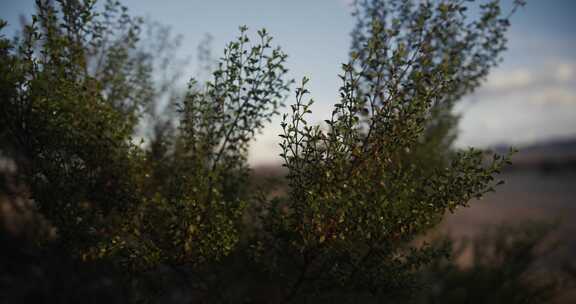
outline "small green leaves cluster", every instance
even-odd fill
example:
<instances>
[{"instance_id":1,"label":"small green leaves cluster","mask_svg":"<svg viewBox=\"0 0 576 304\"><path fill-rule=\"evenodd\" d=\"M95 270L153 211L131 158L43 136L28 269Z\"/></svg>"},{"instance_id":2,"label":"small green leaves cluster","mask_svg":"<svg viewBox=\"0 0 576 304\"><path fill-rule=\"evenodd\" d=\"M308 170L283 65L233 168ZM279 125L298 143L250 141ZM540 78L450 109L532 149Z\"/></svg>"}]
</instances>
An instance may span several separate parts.
<instances>
[{"instance_id":1,"label":"small green leaves cluster","mask_svg":"<svg viewBox=\"0 0 576 304\"><path fill-rule=\"evenodd\" d=\"M246 27L240 27L240 36L227 46L217 68L213 74L215 78L200 89L194 81L189 84L189 91L180 110L183 116L180 128L192 154L205 156L209 170L227 170L236 169L244 163L249 141L263 128L265 123L270 121L273 115L278 114L278 108L282 106L289 83L283 80L287 71L284 64L287 57L280 48L272 49L271 43L272 39L264 28L258 32L258 43L250 47Z\"/></svg>"},{"instance_id":2,"label":"small green leaves cluster","mask_svg":"<svg viewBox=\"0 0 576 304\"><path fill-rule=\"evenodd\" d=\"M306 77L296 91L296 103L291 106L291 114L284 116L281 148L285 166L288 170L289 194L285 201L269 205L284 212L269 212L277 218L266 220L267 227L277 241L276 249L281 252L292 252L286 264L297 265L293 291L297 293L316 292L328 286L338 286L353 293L367 293L378 297L411 284L410 274L433 259L436 251L426 246L417 250L410 244L415 238L436 225L446 212L451 212L493 189L496 183L495 176L509 160L509 156L490 155L479 150L452 151L450 140L454 120L451 111L453 103L477 87L490 68L496 64L505 44L504 33L508 25L507 19L500 19L501 12L497 1L482 5L480 19L466 23L464 13L468 6L460 1L420 1L364 1L358 7L359 24L353 34L353 44L350 62L342 66L340 98L324 127L308 125L306 119L313 101L306 101Z\"/></svg>"},{"instance_id":3,"label":"small green leaves cluster","mask_svg":"<svg viewBox=\"0 0 576 304\"><path fill-rule=\"evenodd\" d=\"M93 244L95 231L102 228L98 226L109 213L128 208L134 201L134 192L131 186L132 178L129 174L134 158L129 140L132 131L131 124L99 91L99 81L88 72L79 33L78 25L59 21L57 15L61 12L63 20L78 20L82 15L82 22L91 20L89 9L91 2L62 5L62 11L57 12L51 4L43 1L37 1L38 14L33 16L31 24L25 27L22 41L17 44L4 43L2 53L2 101L0 105L2 133L5 137L4 150L15 157L22 177L30 189L39 208L59 229L59 233L65 241L80 247Z\"/></svg>"},{"instance_id":4,"label":"small green leaves cluster","mask_svg":"<svg viewBox=\"0 0 576 304\"><path fill-rule=\"evenodd\" d=\"M383 94L375 103L385 104L390 99L416 100L421 92L418 87L420 83L437 87L431 108L426 115L430 116L425 125L425 136L420 140L421 144L415 151L425 163L437 164L443 160L437 158L449 151L455 137L458 118L452 111L455 102L478 87L491 69L501 61L501 54L506 48L506 39L505 34L509 26L509 17L523 2L515 2L509 14L505 15L500 6L499 1L485 1L475 8L474 1L385 1L372 0L357 2L355 14L357 19L357 23L352 34L352 54L358 58L357 64L368 66L369 71L360 80L364 86L376 86ZM468 17L467 10L474 9L479 10L479 17L474 19Z\"/></svg>"},{"instance_id":5,"label":"small green leaves cluster","mask_svg":"<svg viewBox=\"0 0 576 304\"><path fill-rule=\"evenodd\" d=\"M287 71L284 65L287 56L278 48L272 49L270 35L264 30L258 31L259 41L250 47L246 27L240 27L240 36L226 47L211 80L201 86L191 79L185 99L177 105L181 120L176 134L167 142L160 162L150 162L152 179L146 190L152 197L147 199L137 215L138 233L152 239L160 252L164 262L174 265L197 265L219 259L232 251L238 241L243 210L247 204L247 173L246 156L248 145L255 135L281 106L289 82L284 80Z\"/></svg>"},{"instance_id":6,"label":"small green leaves cluster","mask_svg":"<svg viewBox=\"0 0 576 304\"><path fill-rule=\"evenodd\" d=\"M19 176L29 188L30 194L38 208L57 229L58 239L76 257L84 260L107 259L118 265L137 271L153 269L162 265L203 265L229 254L238 243L240 219L247 201L247 174L246 155L249 142L278 111L289 84L285 79L287 70L284 66L287 56L278 48L273 48L272 39L266 30L258 31L258 40L251 46L246 27L241 27L239 38L227 46L210 81L200 86L192 79L184 99L175 102L177 129L156 125L164 133L151 139L150 148L137 142L135 135L146 113L166 101L161 98L164 87L156 87L154 72L161 72L150 58L155 55L139 44L142 19L129 17L125 7L114 1L105 2L103 12L97 12L94 1L37 1L37 13L26 27L21 41L12 42L2 37L0 48L2 100L0 104L0 121L3 153L16 161Z\"/></svg>"}]
</instances>

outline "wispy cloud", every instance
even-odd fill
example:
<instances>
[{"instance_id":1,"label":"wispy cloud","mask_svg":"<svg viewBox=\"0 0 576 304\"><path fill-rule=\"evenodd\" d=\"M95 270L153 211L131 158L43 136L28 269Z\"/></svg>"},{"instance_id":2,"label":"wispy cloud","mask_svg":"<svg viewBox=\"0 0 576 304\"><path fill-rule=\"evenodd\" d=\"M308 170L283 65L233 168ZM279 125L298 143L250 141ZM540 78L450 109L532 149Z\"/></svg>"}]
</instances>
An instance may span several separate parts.
<instances>
[{"instance_id":1,"label":"wispy cloud","mask_svg":"<svg viewBox=\"0 0 576 304\"><path fill-rule=\"evenodd\" d=\"M533 71L523 68L509 71L505 71L494 74L489 77L486 84L485 83L484 89L488 91L498 91L518 89L532 85L535 81L535 76Z\"/></svg>"},{"instance_id":2,"label":"wispy cloud","mask_svg":"<svg viewBox=\"0 0 576 304\"><path fill-rule=\"evenodd\" d=\"M542 104L566 103L573 103L576 107L576 62L562 61L536 66L511 69L502 69L490 75L485 83L472 98L475 100L479 100L505 97L511 99L522 96L525 101Z\"/></svg>"},{"instance_id":3,"label":"wispy cloud","mask_svg":"<svg viewBox=\"0 0 576 304\"><path fill-rule=\"evenodd\" d=\"M466 100L462 113L460 146L481 145L485 146L503 142L519 144L543 140L559 136L576 136L576 62L565 60L549 60L548 63L518 68L501 68L489 76L486 83L474 94Z\"/></svg>"},{"instance_id":4,"label":"wispy cloud","mask_svg":"<svg viewBox=\"0 0 576 304\"><path fill-rule=\"evenodd\" d=\"M548 63L544 65L511 69L504 69L497 71L489 76L486 83L481 90L486 93L492 92L496 93L531 88L535 86L539 87L555 85L570 85L576 83L576 62L563 61L565 62Z\"/></svg>"}]
</instances>

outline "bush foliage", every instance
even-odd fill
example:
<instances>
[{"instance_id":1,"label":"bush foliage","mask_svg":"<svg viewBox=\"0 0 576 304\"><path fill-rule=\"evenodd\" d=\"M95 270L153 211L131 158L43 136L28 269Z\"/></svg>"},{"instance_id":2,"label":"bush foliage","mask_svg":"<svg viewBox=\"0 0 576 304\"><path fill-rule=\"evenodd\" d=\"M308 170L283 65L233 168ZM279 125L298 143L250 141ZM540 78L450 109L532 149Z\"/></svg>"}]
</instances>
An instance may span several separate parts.
<instances>
[{"instance_id":1,"label":"bush foliage","mask_svg":"<svg viewBox=\"0 0 576 304\"><path fill-rule=\"evenodd\" d=\"M283 116L281 141L283 164L287 170L285 195L255 194L246 157L250 141L281 109L293 82L287 78L286 54L274 44L267 30L259 30L253 38L246 27L240 27L239 37L227 45L207 82L191 80L184 95L170 94L170 83L177 77L159 78L171 65L157 58L171 59L167 45L177 45L160 27L157 47L148 47L141 38L147 25L142 19L129 16L126 8L112 0L99 7L93 0L37 1L36 12L17 39L0 39L0 151L5 161L15 164L11 181L25 189L20 192L38 219L27 226L41 225L46 233L25 234L26 241L9 239L24 262L33 259L24 253L30 250L46 256L46 264L34 262L29 267L41 267L50 278L53 262L87 288L85 294L106 288L108 301L292 302L372 302L403 301L423 286L422 272L450 252L444 247L414 242L448 213L493 189L496 175L509 158L474 149L456 150L452 148L457 120L451 109L463 95L472 92L501 58L510 16L503 13L497 0L481 4L475 20L465 12L475 4L462 1L357 1L350 61L342 65L340 97L325 125L312 125L306 119L313 101L308 96L305 77L295 90L295 102ZM30 272L6 267L16 278ZM120 291L115 293L107 284L111 280ZM140 142L141 129L148 130Z\"/></svg>"}]
</instances>

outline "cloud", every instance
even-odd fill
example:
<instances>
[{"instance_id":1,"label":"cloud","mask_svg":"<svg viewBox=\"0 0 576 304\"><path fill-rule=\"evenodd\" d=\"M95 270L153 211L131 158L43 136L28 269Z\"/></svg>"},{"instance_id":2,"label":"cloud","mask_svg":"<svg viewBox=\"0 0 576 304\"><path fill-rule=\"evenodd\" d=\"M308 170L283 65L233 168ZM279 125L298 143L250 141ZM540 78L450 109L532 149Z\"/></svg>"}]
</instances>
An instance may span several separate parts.
<instances>
[{"instance_id":1,"label":"cloud","mask_svg":"<svg viewBox=\"0 0 576 304\"><path fill-rule=\"evenodd\" d=\"M576 64L566 63L562 63L557 65L556 72L556 79L561 82L568 82L574 80L576 75L575 68Z\"/></svg>"},{"instance_id":2,"label":"cloud","mask_svg":"<svg viewBox=\"0 0 576 304\"><path fill-rule=\"evenodd\" d=\"M536 65L519 68L501 68L490 74L485 84L466 101L462 104L459 112L463 115L460 126L462 132L458 143L463 146L472 145L487 146L502 142L513 143L528 143L560 136L576 136L576 61L551 61L545 64Z\"/></svg>"},{"instance_id":3,"label":"cloud","mask_svg":"<svg viewBox=\"0 0 576 304\"><path fill-rule=\"evenodd\" d=\"M519 69L515 70L498 72L489 77L486 84L485 83L485 88L489 90L505 90L516 89L528 86L532 84L535 80L535 76L533 72L529 70L525 69Z\"/></svg>"},{"instance_id":4,"label":"cloud","mask_svg":"<svg viewBox=\"0 0 576 304\"><path fill-rule=\"evenodd\" d=\"M555 62L537 66L512 69L500 69L489 75L487 81L477 92L474 96L475 101L488 98L508 97L530 94L531 98L525 98L528 102L545 103L574 103L574 99L576 95L576 62L564 61L566 62Z\"/></svg>"},{"instance_id":5,"label":"cloud","mask_svg":"<svg viewBox=\"0 0 576 304\"><path fill-rule=\"evenodd\" d=\"M528 101L535 104L547 105L554 104L571 105L576 106L576 90L571 88L563 87L547 87L537 90L529 96Z\"/></svg>"}]
</instances>

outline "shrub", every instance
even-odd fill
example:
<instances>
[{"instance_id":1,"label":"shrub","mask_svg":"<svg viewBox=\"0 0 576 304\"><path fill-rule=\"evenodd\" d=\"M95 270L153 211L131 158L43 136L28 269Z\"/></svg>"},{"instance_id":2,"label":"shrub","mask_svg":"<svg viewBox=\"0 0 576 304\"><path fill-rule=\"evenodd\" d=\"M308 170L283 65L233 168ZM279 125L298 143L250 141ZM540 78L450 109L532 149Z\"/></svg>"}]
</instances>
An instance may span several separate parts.
<instances>
[{"instance_id":1,"label":"shrub","mask_svg":"<svg viewBox=\"0 0 576 304\"><path fill-rule=\"evenodd\" d=\"M36 209L57 231L56 239L35 239L39 252L55 246L79 265L101 263L114 270L124 284L131 301L172 299L210 301L387 301L396 297L406 297L417 287L419 274L425 266L447 254L445 250L428 245L418 246L412 241L436 225L443 215L494 189L496 175L509 158L473 149L458 151L451 148L456 120L451 111L454 103L478 86L504 50L508 16L503 17L497 0L482 5L477 20L467 21L465 11L471 5L458 1L365 1L359 4L350 62L342 65L340 99L324 126L309 125L306 119L311 107L305 77L296 90L296 102L283 117L282 156L287 172L287 191L283 197L252 196L246 156L249 143L282 106L292 81L286 79L286 56L280 48L274 48L267 30L259 30L254 43L243 26L237 39L228 44L209 81L201 84L191 79L184 97L174 101L176 125L155 111L166 98L161 98L162 86L155 86L157 68L150 59L153 54L139 47L142 20L130 17L118 2L108 1L99 13L93 1L37 1L37 10L19 40L11 41L3 37L0 42L0 132L2 153L16 164L18 181L25 185ZM145 143L138 143L136 133L146 120L155 130Z\"/></svg>"}]
</instances>

